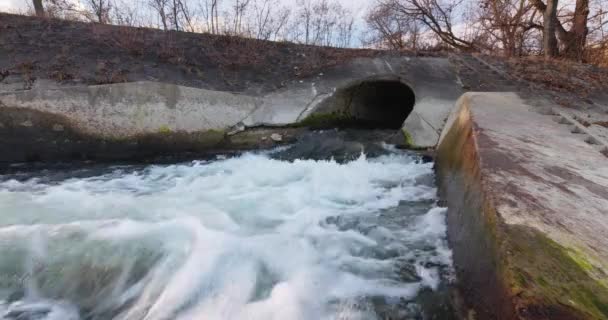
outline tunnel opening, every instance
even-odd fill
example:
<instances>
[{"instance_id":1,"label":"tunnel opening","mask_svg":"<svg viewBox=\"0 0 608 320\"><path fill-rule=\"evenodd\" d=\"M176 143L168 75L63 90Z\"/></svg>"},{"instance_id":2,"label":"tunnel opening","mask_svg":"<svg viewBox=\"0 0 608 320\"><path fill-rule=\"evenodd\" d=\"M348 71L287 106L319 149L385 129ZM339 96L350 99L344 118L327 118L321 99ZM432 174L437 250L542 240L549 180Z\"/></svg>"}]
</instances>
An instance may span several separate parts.
<instances>
[{"instance_id":1,"label":"tunnel opening","mask_svg":"<svg viewBox=\"0 0 608 320\"><path fill-rule=\"evenodd\" d=\"M415 104L415 95L412 89L407 85L398 80L365 80L338 90L333 95L323 102L309 118L309 124L320 127L337 127L379 129L399 129L412 111Z\"/></svg>"}]
</instances>

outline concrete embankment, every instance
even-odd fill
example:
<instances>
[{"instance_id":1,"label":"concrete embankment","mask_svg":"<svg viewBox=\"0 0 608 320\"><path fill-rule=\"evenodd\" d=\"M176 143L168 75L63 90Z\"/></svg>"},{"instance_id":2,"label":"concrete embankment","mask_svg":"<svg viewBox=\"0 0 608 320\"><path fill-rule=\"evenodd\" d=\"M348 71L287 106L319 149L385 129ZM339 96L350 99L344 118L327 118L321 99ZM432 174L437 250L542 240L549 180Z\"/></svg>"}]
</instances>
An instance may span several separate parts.
<instances>
[{"instance_id":1,"label":"concrete embankment","mask_svg":"<svg viewBox=\"0 0 608 320\"><path fill-rule=\"evenodd\" d=\"M41 81L28 90L15 90L7 84L0 84L0 162L47 161L76 159L121 160L188 152L198 153L239 148L251 148L272 145L270 137L273 131L245 130L250 128L271 127L283 135L294 135L294 129L277 129L284 126L313 125L326 120L362 120L401 126L406 133L403 141L419 147L432 147L437 143L441 129L454 102L461 93L461 88L448 60L441 58L388 57L384 58L361 58L336 66L305 80L292 81L280 89L262 94L210 90L148 81L89 86L64 86ZM392 110L378 110L384 105L389 105ZM402 91L409 91L404 100Z\"/></svg>"},{"instance_id":2,"label":"concrete embankment","mask_svg":"<svg viewBox=\"0 0 608 320\"><path fill-rule=\"evenodd\" d=\"M543 114L513 93L467 93L456 103L463 90L448 59L437 58L385 57L357 59L328 69L307 79L293 80L276 90L262 93L221 91L148 81L90 86L47 85L39 80L29 90L17 90L12 84L0 83L0 163L70 160L129 160L188 153L197 155L238 149L267 147L296 138L305 128L352 121L365 121L404 131L402 142L414 147L437 148L437 173L441 195L448 207L448 230L460 287L474 319L608 319L608 163L602 137L583 125L573 129L564 124L577 122L575 118L545 102L547 113Z\"/></svg>"},{"instance_id":3,"label":"concrete embankment","mask_svg":"<svg viewBox=\"0 0 608 320\"><path fill-rule=\"evenodd\" d=\"M448 121L437 150L437 169L441 196L448 207L448 236L453 250L458 279L464 297L477 319L608 319L608 187L608 161L596 148L573 134L569 128L554 121L554 115L538 113L513 93L467 93L459 100L457 108Z\"/></svg>"}]
</instances>

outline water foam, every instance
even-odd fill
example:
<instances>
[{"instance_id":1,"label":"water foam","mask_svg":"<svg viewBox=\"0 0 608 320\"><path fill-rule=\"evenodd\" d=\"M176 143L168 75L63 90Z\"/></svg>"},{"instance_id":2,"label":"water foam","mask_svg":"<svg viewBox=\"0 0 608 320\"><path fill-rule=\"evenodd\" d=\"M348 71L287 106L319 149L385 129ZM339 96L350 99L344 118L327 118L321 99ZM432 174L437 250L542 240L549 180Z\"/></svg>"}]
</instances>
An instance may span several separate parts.
<instances>
[{"instance_id":1,"label":"water foam","mask_svg":"<svg viewBox=\"0 0 608 320\"><path fill-rule=\"evenodd\" d=\"M10 319L15 312L45 314L48 320L60 314L65 319L350 319L373 319L375 314L368 298L411 300L424 288L437 289L451 260L451 254L445 243L445 210L434 206L435 187L419 182L419 178L433 174L431 163L418 163L409 155L395 153L368 160L364 155L343 165L332 161L296 160L291 162L275 160L264 154L248 154L219 161L152 167L131 171L120 168L106 174L85 178L75 178L49 183L34 179L24 181L6 180L0 183L0 253L3 257L0 264L0 319ZM411 272L406 278L398 272L405 265L412 265ZM416 204L421 210L408 212L409 204Z\"/></svg>"}]
</instances>

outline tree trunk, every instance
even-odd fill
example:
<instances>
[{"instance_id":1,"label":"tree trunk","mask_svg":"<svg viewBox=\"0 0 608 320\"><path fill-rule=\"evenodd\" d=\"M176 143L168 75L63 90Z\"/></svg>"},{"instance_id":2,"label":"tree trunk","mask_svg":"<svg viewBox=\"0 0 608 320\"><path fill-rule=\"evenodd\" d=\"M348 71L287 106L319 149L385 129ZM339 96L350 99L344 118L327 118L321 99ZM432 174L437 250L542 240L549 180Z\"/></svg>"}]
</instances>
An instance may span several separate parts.
<instances>
[{"instance_id":1,"label":"tree trunk","mask_svg":"<svg viewBox=\"0 0 608 320\"><path fill-rule=\"evenodd\" d=\"M174 26L176 31L180 31L179 20L178 22L179 9L178 5L177 0L173 0L173 4L172 11L174 22Z\"/></svg>"},{"instance_id":2,"label":"tree trunk","mask_svg":"<svg viewBox=\"0 0 608 320\"><path fill-rule=\"evenodd\" d=\"M103 23L104 23L103 19L104 13L104 9L103 4L104 4L103 0L100 0L97 14L98 18L98 23L102 24Z\"/></svg>"},{"instance_id":3,"label":"tree trunk","mask_svg":"<svg viewBox=\"0 0 608 320\"><path fill-rule=\"evenodd\" d=\"M167 31L168 29L166 13L165 12L163 7L160 12L161 21L163 26L163 30Z\"/></svg>"},{"instance_id":4,"label":"tree trunk","mask_svg":"<svg viewBox=\"0 0 608 320\"><path fill-rule=\"evenodd\" d=\"M33 0L33 3L35 10L36 15L40 17L44 16L44 8L42 4L42 0Z\"/></svg>"},{"instance_id":5,"label":"tree trunk","mask_svg":"<svg viewBox=\"0 0 608 320\"><path fill-rule=\"evenodd\" d=\"M583 59L583 54L586 43L587 36L589 31L587 26L589 11L589 0L577 0L576 3L574 15L571 28L563 42L564 44L564 56L570 59L580 61Z\"/></svg>"},{"instance_id":6,"label":"tree trunk","mask_svg":"<svg viewBox=\"0 0 608 320\"><path fill-rule=\"evenodd\" d=\"M559 54L558 44L556 36L556 24L558 23L557 16L557 10L558 0L548 0L543 15L543 42L544 54L546 58L555 57Z\"/></svg>"}]
</instances>

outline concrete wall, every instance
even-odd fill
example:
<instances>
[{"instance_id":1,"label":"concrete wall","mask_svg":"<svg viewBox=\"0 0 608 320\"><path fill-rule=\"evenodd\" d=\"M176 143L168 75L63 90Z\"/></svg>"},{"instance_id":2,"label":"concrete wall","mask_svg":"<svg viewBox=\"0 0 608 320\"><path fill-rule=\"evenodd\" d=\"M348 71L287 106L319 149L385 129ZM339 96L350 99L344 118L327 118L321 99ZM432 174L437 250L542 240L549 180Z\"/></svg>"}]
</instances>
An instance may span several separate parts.
<instances>
[{"instance_id":1,"label":"concrete wall","mask_svg":"<svg viewBox=\"0 0 608 320\"><path fill-rule=\"evenodd\" d=\"M224 92L213 91L152 82L134 82L117 84L64 88L51 90L39 89L9 93L0 96L0 101L4 106L35 110L63 116L69 119L75 128L87 133L105 138L119 138L162 131L177 131L190 132L212 130L226 130L248 116L260 102L258 98Z\"/></svg>"},{"instance_id":2,"label":"concrete wall","mask_svg":"<svg viewBox=\"0 0 608 320\"><path fill-rule=\"evenodd\" d=\"M608 237L608 187L608 161L597 149L572 134L571 129L556 122L551 115L541 114L513 93L467 93L461 98L442 135L437 152L437 171L441 197L448 208L448 234L462 294L479 319L608 319Z\"/></svg>"},{"instance_id":3,"label":"concrete wall","mask_svg":"<svg viewBox=\"0 0 608 320\"><path fill-rule=\"evenodd\" d=\"M336 91L370 79L395 79L409 85L417 96L414 110L403 125L415 146L432 147L437 143L442 126L454 102L462 92L447 58L399 58L360 59L329 69L310 78L287 83L283 89L263 95L249 95L193 88L154 82L141 82L88 86L66 87L44 80L30 90L17 90L5 84L0 85L0 139L18 149L18 135L25 135L32 139L52 144L61 143L67 147L76 135L81 143L93 139L104 141L108 140L135 141L144 137L170 134L176 137L171 143L175 152L179 151L180 137L196 135L197 139L188 139L184 149L192 149L192 144L202 138L202 146L208 146L207 134L212 132L214 142L219 134L232 134L248 127L269 126L277 127L297 123L305 119L322 105L333 97ZM60 133L69 131L73 134L70 139ZM23 114L18 117L19 110L23 110ZM20 158L15 155L10 161ZM154 138L147 139L152 143Z\"/></svg>"}]
</instances>

